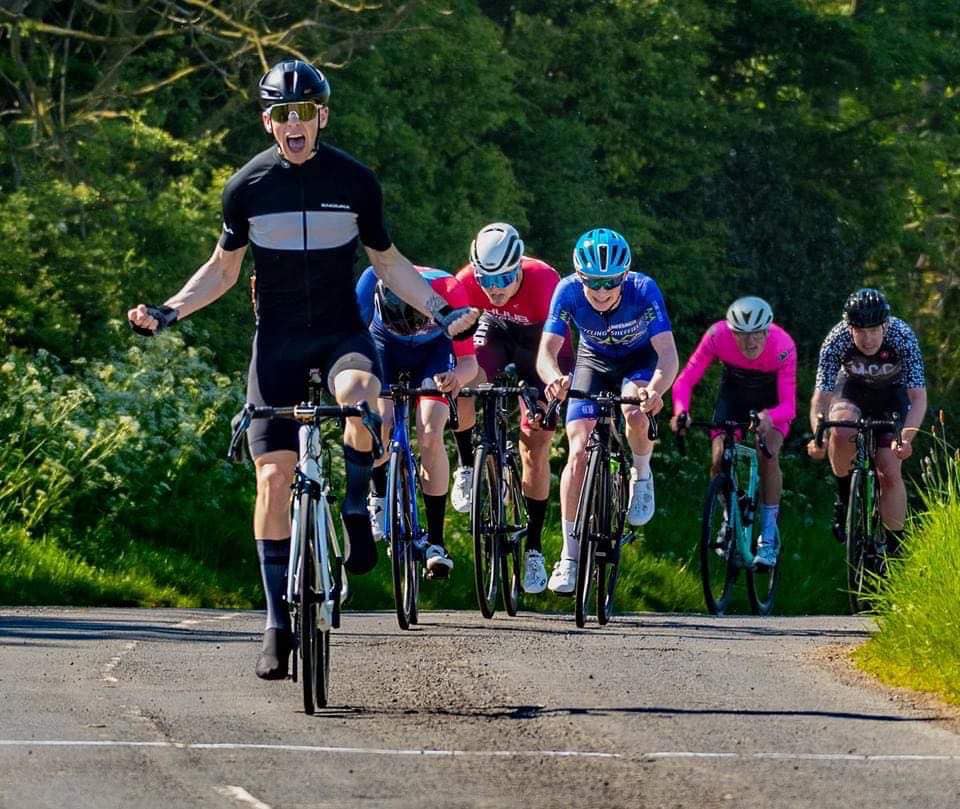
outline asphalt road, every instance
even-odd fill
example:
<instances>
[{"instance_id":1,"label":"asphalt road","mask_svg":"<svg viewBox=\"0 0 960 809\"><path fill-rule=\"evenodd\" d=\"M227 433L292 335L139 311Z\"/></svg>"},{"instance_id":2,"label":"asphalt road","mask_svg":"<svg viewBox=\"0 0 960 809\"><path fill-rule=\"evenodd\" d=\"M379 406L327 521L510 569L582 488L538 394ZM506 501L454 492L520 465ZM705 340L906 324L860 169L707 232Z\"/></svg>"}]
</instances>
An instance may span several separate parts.
<instances>
[{"instance_id":1,"label":"asphalt road","mask_svg":"<svg viewBox=\"0 0 960 809\"><path fill-rule=\"evenodd\" d=\"M472 613L427 614L419 631L402 633L391 614L347 614L334 642L333 708L311 718L303 714L298 683L258 681L252 673L262 618L259 614L209 611L0 609L0 808L43 807L224 807L553 807L905 807L960 807L960 739L941 710L919 708L824 664L822 646L859 643L870 629L866 620L830 617L765 619L659 615L619 616L608 628L577 631L570 616L499 617L490 623Z\"/></svg>"}]
</instances>

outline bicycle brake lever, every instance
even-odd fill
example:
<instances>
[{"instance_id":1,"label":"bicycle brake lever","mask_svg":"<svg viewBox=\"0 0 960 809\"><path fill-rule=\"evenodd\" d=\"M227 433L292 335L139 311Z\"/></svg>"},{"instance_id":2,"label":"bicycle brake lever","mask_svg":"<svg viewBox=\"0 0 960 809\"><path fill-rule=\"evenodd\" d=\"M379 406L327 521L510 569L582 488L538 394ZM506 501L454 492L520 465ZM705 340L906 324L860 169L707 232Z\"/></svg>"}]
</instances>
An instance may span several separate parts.
<instances>
[{"instance_id":1,"label":"bicycle brake lever","mask_svg":"<svg viewBox=\"0 0 960 809\"><path fill-rule=\"evenodd\" d=\"M382 419L379 414L372 411L368 403L363 400L356 405L362 411L361 422L371 435L373 445L372 449L375 459L380 458L383 454L383 447L380 434L382 425Z\"/></svg>"}]
</instances>

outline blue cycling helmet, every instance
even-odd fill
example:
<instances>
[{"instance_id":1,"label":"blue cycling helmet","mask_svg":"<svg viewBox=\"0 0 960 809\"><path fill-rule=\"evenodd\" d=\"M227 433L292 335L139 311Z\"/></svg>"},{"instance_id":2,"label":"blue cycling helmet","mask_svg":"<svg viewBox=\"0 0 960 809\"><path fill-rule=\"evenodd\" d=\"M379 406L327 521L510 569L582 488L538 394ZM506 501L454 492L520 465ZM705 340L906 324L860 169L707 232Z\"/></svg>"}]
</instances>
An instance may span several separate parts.
<instances>
[{"instance_id":1,"label":"blue cycling helmet","mask_svg":"<svg viewBox=\"0 0 960 809\"><path fill-rule=\"evenodd\" d=\"M628 244L622 235L613 230L605 228L597 228L586 232L578 239L573 254L573 261L576 272L588 278L612 278L627 273L631 264L631 252Z\"/></svg>"}]
</instances>

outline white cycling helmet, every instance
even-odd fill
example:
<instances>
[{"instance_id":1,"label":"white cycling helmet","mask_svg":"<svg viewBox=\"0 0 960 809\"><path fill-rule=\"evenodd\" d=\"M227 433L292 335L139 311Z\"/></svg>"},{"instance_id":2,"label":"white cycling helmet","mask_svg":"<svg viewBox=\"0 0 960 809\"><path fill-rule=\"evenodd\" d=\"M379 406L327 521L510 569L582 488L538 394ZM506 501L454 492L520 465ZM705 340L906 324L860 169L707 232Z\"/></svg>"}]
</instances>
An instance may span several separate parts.
<instances>
[{"instance_id":1,"label":"white cycling helmet","mask_svg":"<svg viewBox=\"0 0 960 809\"><path fill-rule=\"evenodd\" d=\"M738 333L750 333L762 331L768 328L773 320L773 313L769 304L763 299L753 296L747 296L734 301L729 307L726 314L726 322L732 331Z\"/></svg>"},{"instance_id":2,"label":"white cycling helmet","mask_svg":"<svg viewBox=\"0 0 960 809\"><path fill-rule=\"evenodd\" d=\"M484 275L499 275L511 272L517 268L523 255L524 245L516 229L507 223L492 223L481 229L471 244L470 260L475 272Z\"/></svg>"}]
</instances>

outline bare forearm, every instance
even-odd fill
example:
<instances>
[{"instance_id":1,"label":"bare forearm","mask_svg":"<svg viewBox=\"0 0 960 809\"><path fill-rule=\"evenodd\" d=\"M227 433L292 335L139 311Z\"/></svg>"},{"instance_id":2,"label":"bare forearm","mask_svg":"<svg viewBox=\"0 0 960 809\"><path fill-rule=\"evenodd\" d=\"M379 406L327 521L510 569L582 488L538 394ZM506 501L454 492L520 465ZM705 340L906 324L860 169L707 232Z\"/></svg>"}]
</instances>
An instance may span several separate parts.
<instances>
[{"instance_id":1,"label":"bare forearm","mask_svg":"<svg viewBox=\"0 0 960 809\"><path fill-rule=\"evenodd\" d=\"M833 398L833 393L826 391L816 390L811 399L809 418L811 432L816 432L817 424L820 413L827 415Z\"/></svg>"},{"instance_id":2,"label":"bare forearm","mask_svg":"<svg viewBox=\"0 0 960 809\"><path fill-rule=\"evenodd\" d=\"M679 371L679 360L673 336L670 334L659 340L660 334L651 341L658 355L657 365L647 387L655 391L662 397L669 389L673 383Z\"/></svg>"},{"instance_id":3,"label":"bare forearm","mask_svg":"<svg viewBox=\"0 0 960 809\"><path fill-rule=\"evenodd\" d=\"M375 273L394 294L424 314L431 316L447 304L443 297L437 294L406 257L401 254L394 246L385 252L368 251Z\"/></svg>"},{"instance_id":4,"label":"bare forearm","mask_svg":"<svg viewBox=\"0 0 960 809\"><path fill-rule=\"evenodd\" d=\"M538 353L536 363L536 369L539 376L543 383L548 385L562 375L562 371L559 366L558 358L559 354L559 347L552 344L554 342L549 340L550 335L544 334Z\"/></svg>"},{"instance_id":5,"label":"bare forearm","mask_svg":"<svg viewBox=\"0 0 960 809\"><path fill-rule=\"evenodd\" d=\"M911 405L910 410L904 421L903 428L904 431L910 431L909 439L913 437L912 434L917 432L922 424L924 419L927 407L927 396L925 387L924 388L908 389L907 394Z\"/></svg>"},{"instance_id":6,"label":"bare forearm","mask_svg":"<svg viewBox=\"0 0 960 809\"><path fill-rule=\"evenodd\" d=\"M166 301L166 305L178 311L178 317L182 319L212 303L226 293L237 281L242 258L225 254L218 250L205 264L201 266L178 292Z\"/></svg>"}]
</instances>

